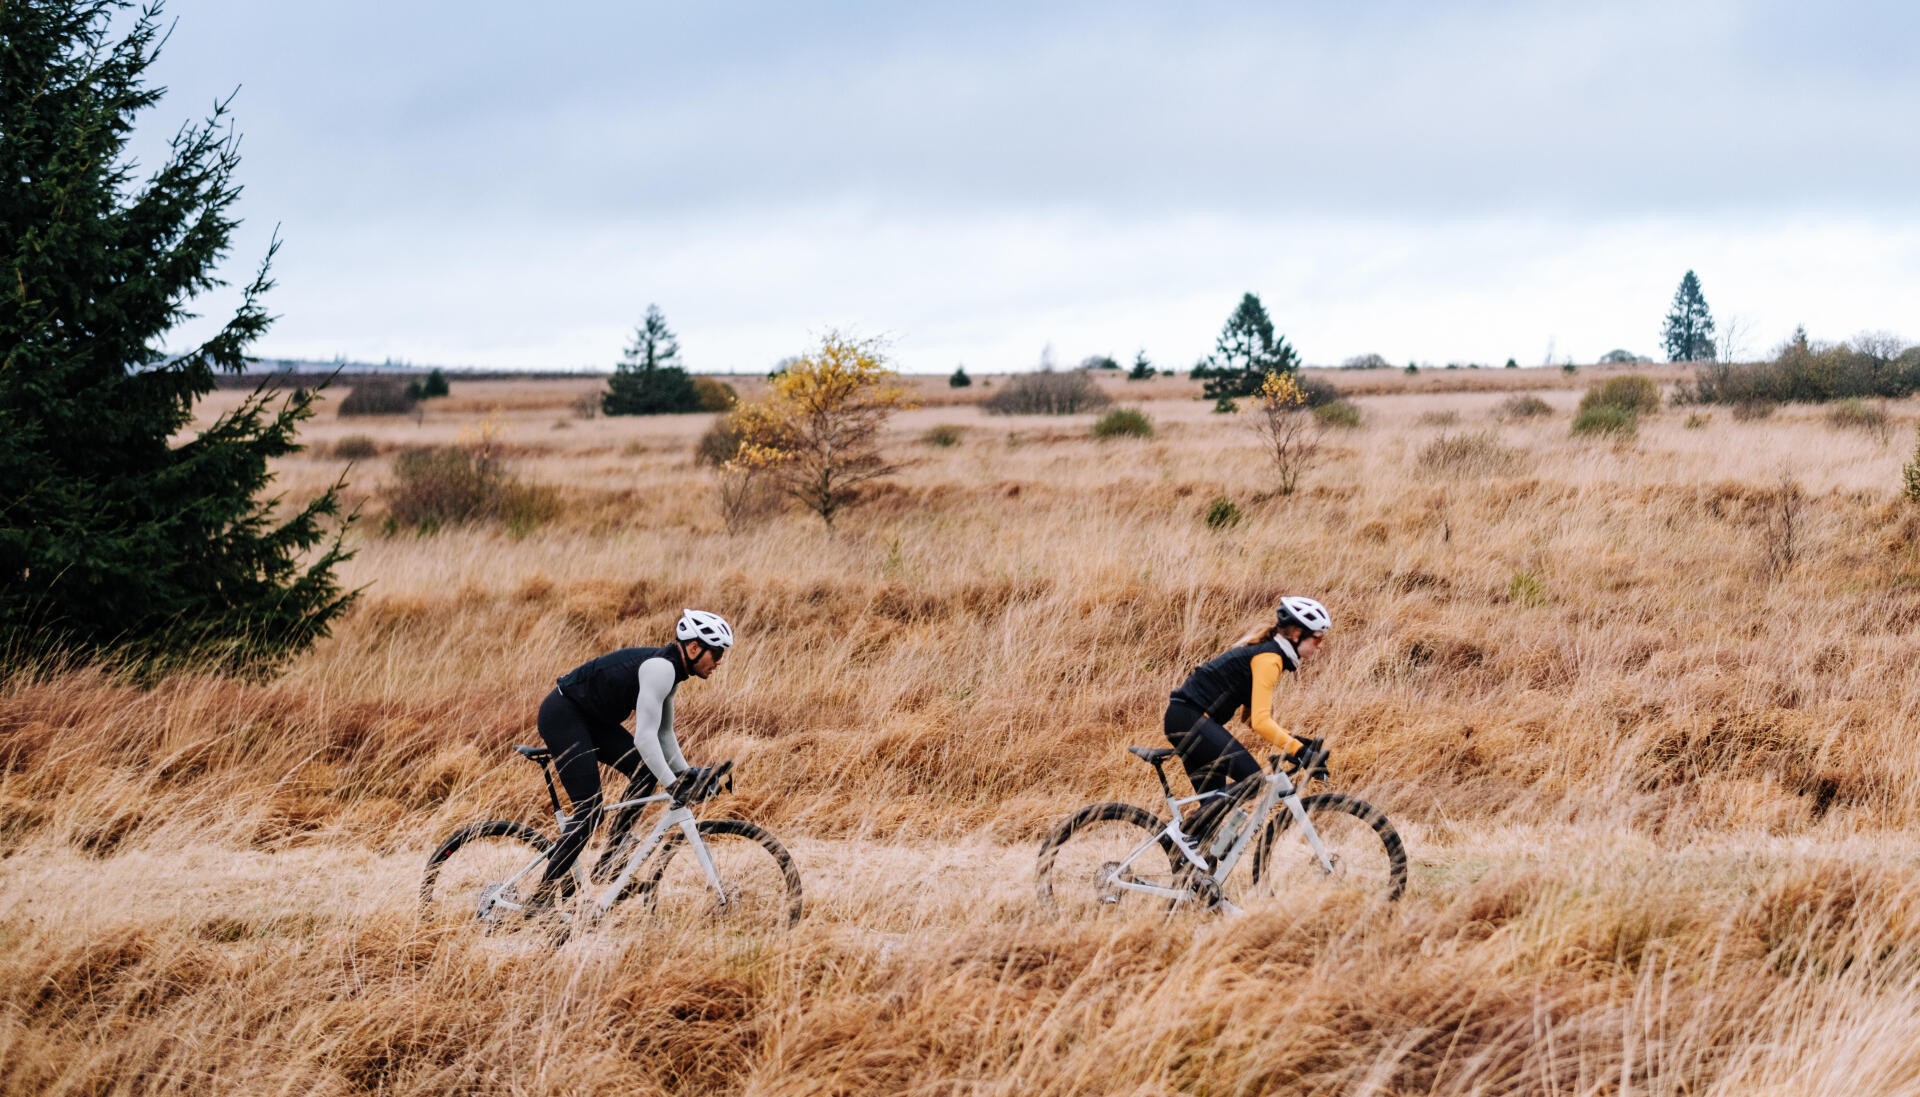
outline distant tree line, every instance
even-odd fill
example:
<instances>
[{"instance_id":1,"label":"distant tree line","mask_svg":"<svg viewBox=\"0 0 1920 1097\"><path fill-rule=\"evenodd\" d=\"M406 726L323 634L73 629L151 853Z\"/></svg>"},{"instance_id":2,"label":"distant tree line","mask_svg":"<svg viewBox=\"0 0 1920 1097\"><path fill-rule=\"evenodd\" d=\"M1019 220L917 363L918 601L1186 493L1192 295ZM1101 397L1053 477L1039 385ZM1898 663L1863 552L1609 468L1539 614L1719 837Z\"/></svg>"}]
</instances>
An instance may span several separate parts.
<instances>
[{"instance_id":1,"label":"distant tree line","mask_svg":"<svg viewBox=\"0 0 1920 1097\"><path fill-rule=\"evenodd\" d=\"M1811 341L1802 327L1781 347L1771 361L1740 364L1717 362L1700 365L1692 382L1682 384L1675 393L1678 402L1733 404L1805 402L1813 403L1862 398L1900 398L1920 392L1920 346L1904 346L1901 340L1887 333L1866 333L1846 342L1827 344Z\"/></svg>"}]
</instances>

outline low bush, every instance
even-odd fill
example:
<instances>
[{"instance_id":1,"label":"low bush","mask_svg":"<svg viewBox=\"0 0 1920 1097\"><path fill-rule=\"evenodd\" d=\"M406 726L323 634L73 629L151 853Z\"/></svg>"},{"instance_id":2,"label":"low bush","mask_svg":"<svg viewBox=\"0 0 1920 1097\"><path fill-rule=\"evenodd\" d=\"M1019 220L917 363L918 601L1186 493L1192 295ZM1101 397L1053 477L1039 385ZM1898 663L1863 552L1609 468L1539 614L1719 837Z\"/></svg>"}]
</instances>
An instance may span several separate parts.
<instances>
[{"instance_id":1,"label":"low bush","mask_svg":"<svg viewBox=\"0 0 1920 1097\"><path fill-rule=\"evenodd\" d=\"M1773 414L1776 406L1771 400L1742 400L1735 404L1733 410L1733 418L1737 421L1753 421L1768 418Z\"/></svg>"},{"instance_id":2,"label":"low bush","mask_svg":"<svg viewBox=\"0 0 1920 1097\"><path fill-rule=\"evenodd\" d=\"M1685 428L1691 430L1704 429L1710 422L1712 416L1698 413L1690 413L1684 424Z\"/></svg>"},{"instance_id":3,"label":"low bush","mask_svg":"<svg viewBox=\"0 0 1920 1097\"><path fill-rule=\"evenodd\" d=\"M731 385L711 377L695 376L691 380L699 411L720 412L728 411L738 403L737 393Z\"/></svg>"},{"instance_id":4,"label":"low bush","mask_svg":"<svg viewBox=\"0 0 1920 1097\"><path fill-rule=\"evenodd\" d=\"M1308 376L1296 371L1294 380L1306 398L1305 404L1309 408L1316 408L1340 401L1342 397L1340 389L1330 382L1319 377Z\"/></svg>"},{"instance_id":5,"label":"low bush","mask_svg":"<svg viewBox=\"0 0 1920 1097\"><path fill-rule=\"evenodd\" d=\"M940 424L929 428L920 438L924 444L939 448L945 448L957 445L963 440L964 428L954 424Z\"/></svg>"},{"instance_id":6,"label":"low bush","mask_svg":"<svg viewBox=\"0 0 1920 1097\"><path fill-rule=\"evenodd\" d=\"M733 460L740 448L742 437L740 426L734 415L730 413L716 417L696 444L694 457L695 465L712 468L718 468Z\"/></svg>"},{"instance_id":7,"label":"low bush","mask_svg":"<svg viewBox=\"0 0 1920 1097\"><path fill-rule=\"evenodd\" d=\"M1598 404L1581 408L1576 412L1571 428L1571 435L1603 435L1624 439L1637 436L1638 414L1630 408L1611 404Z\"/></svg>"},{"instance_id":8,"label":"low bush","mask_svg":"<svg viewBox=\"0 0 1920 1097\"><path fill-rule=\"evenodd\" d=\"M1607 379L1589 388L1580 401L1576 414L1602 405L1626 409L1636 415L1656 412L1660 405L1660 391L1657 383L1645 375L1631 374Z\"/></svg>"},{"instance_id":9,"label":"low bush","mask_svg":"<svg viewBox=\"0 0 1920 1097\"><path fill-rule=\"evenodd\" d=\"M560 508L558 494L548 487L525 484L512 474L490 446L484 445L431 447L402 452L394 461L393 480L380 491L387 508L389 526L431 534L442 527L497 520L516 533L525 533L558 515Z\"/></svg>"},{"instance_id":10,"label":"low bush","mask_svg":"<svg viewBox=\"0 0 1920 1097\"><path fill-rule=\"evenodd\" d=\"M1154 430L1151 420L1142 411L1132 408L1118 408L1107 412L1094 423L1090 431L1092 438L1101 439L1124 437L1146 438L1153 436Z\"/></svg>"},{"instance_id":11,"label":"low bush","mask_svg":"<svg viewBox=\"0 0 1920 1097\"><path fill-rule=\"evenodd\" d=\"M1896 399L1920 392L1920 347L1909 347L1896 353L1897 344L1869 338L1856 339L1857 346L1814 344L1800 335L1783 346L1772 361L1744 364L1710 363L1699 366L1693 381L1676 390L1677 402L1733 404L1802 402L1823 403L1847 399Z\"/></svg>"},{"instance_id":12,"label":"low bush","mask_svg":"<svg viewBox=\"0 0 1920 1097\"><path fill-rule=\"evenodd\" d=\"M1443 434L1424 445L1416 457L1416 463L1424 471L1432 474L1454 476L1497 475L1517 472L1525 462L1520 450L1504 444L1493 431L1454 435Z\"/></svg>"},{"instance_id":13,"label":"low bush","mask_svg":"<svg viewBox=\"0 0 1920 1097\"><path fill-rule=\"evenodd\" d=\"M384 378L369 378L354 384L339 406L338 415L346 417L407 414L415 410L418 402L408 391L407 386L396 380Z\"/></svg>"},{"instance_id":14,"label":"low bush","mask_svg":"<svg viewBox=\"0 0 1920 1097\"><path fill-rule=\"evenodd\" d=\"M1071 414L1106 407L1112 400L1084 371L1075 370L1065 372L1043 371L1016 375L981 405L991 414Z\"/></svg>"},{"instance_id":15,"label":"low bush","mask_svg":"<svg viewBox=\"0 0 1920 1097\"><path fill-rule=\"evenodd\" d=\"M1903 467L1903 495L1909 502L1920 504L1920 443L1917 443L1912 457Z\"/></svg>"},{"instance_id":16,"label":"low bush","mask_svg":"<svg viewBox=\"0 0 1920 1097\"><path fill-rule=\"evenodd\" d=\"M1244 516L1242 511L1230 498L1223 495L1215 498L1210 503L1204 515L1204 522L1209 529L1217 531L1230 528L1241 522Z\"/></svg>"},{"instance_id":17,"label":"low bush","mask_svg":"<svg viewBox=\"0 0 1920 1097\"><path fill-rule=\"evenodd\" d=\"M1460 422L1460 416L1458 410L1448 409L1442 410L1432 410L1421 412L1415 419L1416 425L1426 427L1446 427L1456 425Z\"/></svg>"},{"instance_id":18,"label":"low bush","mask_svg":"<svg viewBox=\"0 0 1920 1097\"><path fill-rule=\"evenodd\" d=\"M1551 405L1541 398L1530 394L1514 395L1501 402L1496 409L1496 418L1508 421L1523 420L1551 414L1553 410Z\"/></svg>"},{"instance_id":19,"label":"low bush","mask_svg":"<svg viewBox=\"0 0 1920 1097\"><path fill-rule=\"evenodd\" d=\"M1833 428L1861 430L1884 443L1889 440L1891 431L1890 418L1884 407L1869 404L1857 398L1849 398L1834 405L1827 413L1827 421Z\"/></svg>"},{"instance_id":20,"label":"low bush","mask_svg":"<svg viewBox=\"0 0 1920 1097\"><path fill-rule=\"evenodd\" d=\"M378 443L371 437L363 434L354 434L341 437L333 444L329 452L335 459L360 460L376 456L379 451Z\"/></svg>"},{"instance_id":21,"label":"low bush","mask_svg":"<svg viewBox=\"0 0 1920 1097\"><path fill-rule=\"evenodd\" d=\"M1314 408L1312 413L1321 427L1351 429L1360 427L1362 423L1362 416L1357 406L1350 401L1342 399Z\"/></svg>"}]
</instances>

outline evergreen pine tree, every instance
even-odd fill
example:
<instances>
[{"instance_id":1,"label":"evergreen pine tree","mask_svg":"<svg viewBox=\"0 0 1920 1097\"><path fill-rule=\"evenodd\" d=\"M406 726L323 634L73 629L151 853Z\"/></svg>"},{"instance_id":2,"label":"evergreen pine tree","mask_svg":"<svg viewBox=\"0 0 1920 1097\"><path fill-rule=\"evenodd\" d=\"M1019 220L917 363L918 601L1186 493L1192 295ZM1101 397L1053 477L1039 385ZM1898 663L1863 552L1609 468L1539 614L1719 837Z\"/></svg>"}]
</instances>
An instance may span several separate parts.
<instances>
[{"instance_id":1,"label":"evergreen pine tree","mask_svg":"<svg viewBox=\"0 0 1920 1097\"><path fill-rule=\"evenodd\" d=\"M1142 348L1137 351L1135 359L1127 376L1128 381L1149 380L1155 376L1155 369Z\"/></svg>"},{"instance_id":2,"label":"evergreen pine tree","mask_svg":"<svg viewBox=\"0 0 1920 1097\"><path fill-rule=\"evenodd\" d=\"M450 385L442 370L434 367L430 372L422 385L421 392L423 398L432 398L448 396L450 392Z\"/></svg>"},{"instance_id":3,"label":"evergreen pine tree","mask_svg":"<svg viewBox=\"0 0 1920 1097\"><path fill-rule=\"evenodd\" d=\"M949 379L950 388L957 388L970 387L973 383L971 377L967 374L963 365L957 367Z\"/></svg>"},{"instance_id":4,"label":"evergreen pine tree","mask_svg":"<svg viewBox=\"0 0 1920 1097\"><path fill-rule=\"evenodd\" d=\"M1665 320L1662 337L1670 361L1712 361L1715 357L1714 324L1695 272L1688 270L1677 288L1670 311Z\"/></svg>"},{"instance_id":5,"label":"evergreen pine tree","mask_svg":"<svg viewBox=\"0 0 1920 1097\"><path fill-rule=\"evenodd\" d=\"M137 115L158 102L164 90L144 83L164 38L155 6L128 17L131 0L24 0L0 4L0 251L11 266L0 289L0 648L8 662L58 654L112 658L148 668L185 664L259 671L318 639L353 596L340 590L332 570L349 555L324 525L339 512L337 485L308 502L284 507L260 494L273 481L268 462L296 451L295 428L312 413L313 393L262 385L237 407L184 441L196 399L214 389L217 373L245 371L245 350L272 322L264 307L273 243L231 318L204 344L177 354L164 350L166 334L188 316L192 299L223 283L215 274L233 231L238 145L222 102L205 121L179 129L158 169L140 183L125 149Z\"/></svg>"},{"instance_id":6,"label":"evergreen pine tree","mask_svg":"<svg viewBox=\"0 0 1920 1097\"><path fill-rule=\"evenodd\" d=\"M1257 393L1268 374L1291 375L1298 370L1298 356L1283 336L1277 336L1272 322L1258 296L1247 292L1227 320L1217 341L1215 353L1206 360L1204 369L1197 367L1193 376L1205 379L1204 397L1216 400L1216 410L1227 401Z\"/></svg>"},{"instance_id":7,"label":"evergreen pine tree","mask_svg":"<svg viewBox=\"0 0 1920 1097\"><path fill-rule=\"evenodd\" d=\"M657 306L650 304L642 324L637 328L631 345L626 349L602 399L602 410L607 415L661 414L698 411L702 407L699 395L686 371L680 364L678 343Z\"/></svg>"}]
</instances>

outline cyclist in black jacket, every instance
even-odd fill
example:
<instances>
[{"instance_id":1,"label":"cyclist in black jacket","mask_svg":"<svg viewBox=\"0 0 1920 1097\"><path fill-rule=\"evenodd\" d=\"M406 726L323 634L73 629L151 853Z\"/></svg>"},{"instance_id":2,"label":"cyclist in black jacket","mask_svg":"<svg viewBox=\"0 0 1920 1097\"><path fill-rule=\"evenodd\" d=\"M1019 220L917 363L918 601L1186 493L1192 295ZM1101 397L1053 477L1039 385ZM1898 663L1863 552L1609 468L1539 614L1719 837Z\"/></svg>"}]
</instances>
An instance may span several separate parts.
<instances>
[{"instance_id":1,"label":"cyclist in black jacket","mask_svg":"<svg viewBox=\"0 0 1920 1097\"><path fill-rule=\"evenodd\" d=\"M734 642L729 624L716 614L688 608L676 623L675 642L657 647L630 647L600 656L563 675L539 708L537 729L554 756L555 766L570 803L572 816L550 856L542 883L527 908L537 913L571 890L570 870L603 814L599 764L606 763L630 779L639 775L642 763L659 786L671 794L687 766L673 731L673 694L689 675L707 679ZM628 714L635 715L634 733L629 735L621 725ZM651 795L651 789L640 789L636 795Z\"/></svg>"},{"instance_id":2,"label":"cyclist in black jacket","mask_svg":"<svg viewBox=\"0 0 1920 1097\"><path fill-rule=\"evenodd\" d=\"M1257 760L1223 725L1244 706L1251 727L1286 756L1301 759L1303 746L1319 751L1318 740L1303 741L1290 734L1272 718L1270 697L1282 671L1296 671L1302 660L1314 656L1332 621L1320 602L1305 597L1286 597L1276 610L1276 623L1243 636L1230 650L1201 665L1170 696L1163 728L1197 792L1225 790L1263 772ZM1196 833L1207 828L1235 797L1231 794L1196 815Z\"/></svg>"}]
</instances>

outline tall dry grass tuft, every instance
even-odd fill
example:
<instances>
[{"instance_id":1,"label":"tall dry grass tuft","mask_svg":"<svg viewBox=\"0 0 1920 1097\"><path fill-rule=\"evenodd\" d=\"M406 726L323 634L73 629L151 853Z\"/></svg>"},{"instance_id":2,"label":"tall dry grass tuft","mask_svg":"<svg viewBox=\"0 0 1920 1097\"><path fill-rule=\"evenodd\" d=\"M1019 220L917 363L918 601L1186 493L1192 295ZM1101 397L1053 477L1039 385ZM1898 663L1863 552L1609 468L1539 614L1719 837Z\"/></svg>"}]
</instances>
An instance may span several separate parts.
<instances>
[{"instance_id":1,"label":"tall dry grass tuft","mask_svg":"<svg viewBox=\"0 0 1920 1097\"><path fill-rule=\"evenodd\" d=\"M1246 432L1219 429L1202 402L1156 404L1154 438L1117 449L1075 434L1013 433L965 407L902 414L883 444L914 463L831 538L796 512L726 532L691 455L705 424L583 420L558 443L540 403L498 414L521 477L564 487L562 513L521 537L488 525L363 541L344 578L368 592L334 636L267 685L182 675L147 690L100 671L9 671L0 706L0 1092L1019 1092L1895 1092L1910 1084L1920 1013L1920 895L1902 852L1920 815L1920 772L1908 740L1920 711L1920 517L1898 494L1902 453L1790 409L1756 422L1643 422L1637 447L1591 447L1536 419L1501 428L1525 459L1473 475L1409 476L1428 440L1405 428L1432 410L1484 417L1510 392L1369 397L1369 430L1343 435L1309 484L1282 500ZM714 808L768 824L795 848L812 912L792 935L754 940L719 931L587 937L559 949L420 922L412 897L426 850L457 822L500 816L550 828L535 770L512 755L552 677L604 649L662 639L684 605L726 612L743 640L713 680L687 683L675 704L690 759L738 761L738 791ZM1398 910L1349 909L1300 895L1239 920L1159 916L1086 923L1040 921L1030 900L1033 846L1048 824L1091 799L1152 803L1152 774L1121 748L1153 744L1168 688L1294 592L1322 596L1338 623L1323 658L1281 686L1281 722L1333 745L1335 786L1380 803L1409 841L1415 878ZM1762 565L1783 505L1778 454L1795 454L1794 562L1781 583ZM310 452L284 463L288 491L332 481L344 460ZM381 448L469 429L429 420L371 427ZM1217 532L1198 517L1220 497L1262 500ZM920 434L946 422L969 428L964 446L926 447Z\"/></svg>"}]
</instances>

